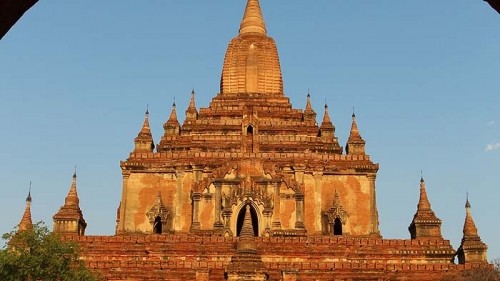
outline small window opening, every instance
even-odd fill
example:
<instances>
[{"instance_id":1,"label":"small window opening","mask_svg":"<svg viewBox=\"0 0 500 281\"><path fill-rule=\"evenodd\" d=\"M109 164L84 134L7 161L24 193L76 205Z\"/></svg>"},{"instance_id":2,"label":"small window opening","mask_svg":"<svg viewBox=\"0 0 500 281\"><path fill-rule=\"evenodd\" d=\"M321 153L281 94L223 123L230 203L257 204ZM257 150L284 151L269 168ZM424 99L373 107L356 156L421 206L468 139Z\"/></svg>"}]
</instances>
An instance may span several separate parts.
<instances>
[{"instance_id":1,"label":"small window opening","mask_svg":"<svg viewBox=\"0 0 500 281\"><path fill-rule=\"evenodd\" d=\"M342 223L340 219L341 218L337 218L334 220L333 233L335 235L342 235Z\"/></svg>"},{"instance_id":2,"label":"small window opening","mask_svg":"<svg viewBox=\"0 0 500 281\"><path fill-rule=\"evenodd\" d=\"M249 125L247 128L247 135L253 135L253 126Z\"/></svg>"},{"instance_id":3,"label":"small window opening","mask_svg":"<svg viewBox=\"0 0 500 281\"><path fill-rule=\"evenodd\" d=\"M153 228L153 232L156 234L161 234L162 232L162 221L160 217L159 216L157 217L156 218L154 222Z\"/></svg>"}]
</instances>

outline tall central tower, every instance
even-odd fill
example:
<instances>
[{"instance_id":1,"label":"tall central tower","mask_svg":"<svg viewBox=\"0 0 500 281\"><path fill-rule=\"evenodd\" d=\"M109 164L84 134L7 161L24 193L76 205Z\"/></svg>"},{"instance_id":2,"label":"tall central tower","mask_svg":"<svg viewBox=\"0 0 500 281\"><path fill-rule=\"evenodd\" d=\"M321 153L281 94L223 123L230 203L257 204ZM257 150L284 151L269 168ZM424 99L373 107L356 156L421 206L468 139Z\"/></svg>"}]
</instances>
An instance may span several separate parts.
<instances>
[{"instance_id":1,"label":"tall central tower","mask_svg":"<svg viewBox=\"0 0 500 281\"><path fill-rule=\"evenodd\" d=\"M283 85L281 71L278 54L275 42L272 38L267 36L266 27L258 0L250 0L247 4L243 18L240 26L239 35L230 42L226 54L222 72L220 93L225 96L246 95L281 96L283 95Z\"/></svg>"},{"instance_id":2,"label":"tall central tower","mask_svg":"<svg viewBox=\"0 0 500 281\"><path fill-rule=\"evenodd\" d=\"M171 233L194 232L236 236L240 235L244 219L249 213L255 236L306 235L330 235L379 236L375 189L375 180L378 167L365 152L365 144L354 116L345 150L340 145L326 104L321 124L311 104L311 95L307 95L305 109L295 109L283 92L283 83L278 53L274 40L268 36L260 5L258 0L248 0L237 36L230 41L224 60L219 92L206 108L197 109L193 90L183 123L179 122L176 104L172 106L160 141L156 146L149 125L149 111L135 142L135 148L121 165L123 176L123 189L117 220L117 233Z\"/></svg>"}]
</instances>

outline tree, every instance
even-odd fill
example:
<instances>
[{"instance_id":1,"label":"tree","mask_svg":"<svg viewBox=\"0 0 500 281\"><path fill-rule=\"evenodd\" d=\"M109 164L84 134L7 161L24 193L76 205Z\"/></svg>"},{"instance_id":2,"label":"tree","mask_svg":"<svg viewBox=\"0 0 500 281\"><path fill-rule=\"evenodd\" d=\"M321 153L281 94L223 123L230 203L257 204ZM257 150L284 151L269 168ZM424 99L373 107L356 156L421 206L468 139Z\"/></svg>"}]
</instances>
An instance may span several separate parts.
<instances>
[{"instance_id":1,"label":"tree","mask_svg":"<svg viewBox=\"0 0 500 281\"><path fill-rule=\"evenodd\" d=\"M95 281L99 280L97 276L84 266L83 262L79 258L79 248L77 244L73 242L62 241L60 237L55 233L49 231L42 223L34 224L32 229L21 231L14 231L10 233L4 234L2 238L6 240L6 244L0 252L0 280L5 281L36 281L40 280L47 281Z\"/></svg>"}]
</instances>

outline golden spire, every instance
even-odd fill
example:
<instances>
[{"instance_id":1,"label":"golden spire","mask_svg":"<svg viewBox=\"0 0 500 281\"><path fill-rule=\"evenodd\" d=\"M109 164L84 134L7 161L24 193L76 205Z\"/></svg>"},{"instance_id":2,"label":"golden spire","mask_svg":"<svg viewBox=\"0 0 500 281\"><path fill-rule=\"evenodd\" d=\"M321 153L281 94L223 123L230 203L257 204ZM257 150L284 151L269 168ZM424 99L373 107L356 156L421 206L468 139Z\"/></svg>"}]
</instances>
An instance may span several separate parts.
<instances>
[{"instance_id":1,"label":"golden spire","mask_svg":"<svg viewBox=\"0 0 500 281\"><path fill-rule=\"evenodd\" d=\"M419 202L417 208L418 208L417 212L423 210L431 210L431 207L426 191L425 181L424 181L423 177L421 177L420 184L420 193Z\"/></svg>"},{"instance_id":2,"label":"golden spire","mask_svg":"<svg viewBox=\"0 0 500 281\"><path fill-rule=\"evenodd\" d=\"M488 263L487 254L487 245L483 242L478 234L477 228L472 217L471 208L467 194L467 198L465 206L466 210L466 216L463 229L463 235L459 249L457 251L457 255L459 264L476 263Z\"/></svg>"},{"instance_id":3,"label":"golden spire","mask_svg":"<svg viewBox=\"0 0 500 281\"><path fill-rule=\"evenodd\" d=\"M423 177L421 177L420 184L420 192L419 201L417 206L417 210L409 227L410 234L412 239L424 237L441 237L441 220L437 217L432 209L427 195L425 183Z\"/></svg>"},{"instance_id":4,"label":"golden spire","mask_svg":"<svg viewBox=\"0 0 500 281\"><path fill-rule=\"evenodd\" d=\"M31 181L28 195L26 199L26 205L25 210L23 214L22 218L19 224L19 231L23 231L27 230L32 229L33 226L31 214L31 204L32 200L30 192L31 190Z\"/></svg>"},{"instance_id":5,"label":"golden spire","mask_svg":"<svg viewBox=\"0 0 500 281\"><path fill-rule=\"evenodd\" d=\"M358 155L365 155L365 142L361 136L357 125L356 116L353 109L352 119L352 123L351 128L346 147L346 152L347 154Z\"/></svg>"},{"instance_id":6,"label":"golden spire","mask_svg":"<svg viewBox=\"0 0 500 281\"><path fill-rule=\"evenodd\" d=\"M324 128L329 127L327 128L332 128L333 126L333 125L330 118L328 110L328 105L325 103L324 109L325 108L323 119L321 127Z\"/></svg>"},{"instance_id":7,"label":"golden spire","mask_svg":"<svg viewBox=\"0 0 500 281\"><path fill-rule=\"evenodd\" d=\"M195 103L195 93L194 88L191 93L191 97L190 100L189 105L185 113L186 113L186 117L185 124L187 119L196 119L198 114Z\"/></svg>"},{"instance_id":8,"label":"golden spire","mask_svg":"<svg viewBox=\"0 0 500 281\"><path fill-rule=\"evenodd\" d=\"M471 211L471 206L468 199L468 195L467 197L466 204L465 203L466 212L466 216L464 224L463 231L464 236L478 236L478 231L473 219Z\"/></svg>"},{"instance_id":9,"label":"golden spire","mask_svg":"<svg viewBox=\"0 0 500 281\"><path fill-rule=\"evenodd\" d=\"M273 39L267 36L265 25L258 0L248 0L244 15L241 22L239 35L229 42L224 61L220 83L220 94L229 96L232 95L243 95L246 100L263 96L270 96L281 97L284 95L283 90L283 83L280 63L277 48Z\"/></svg>"},{"instance_id":10,"label":"golden spire","mask_svg":"<svg viewBox=\"0 0 500 281\"><path fill-rule=\"evenodd\" d=\"M140 136L142 134L151 135L151 133L149 121L149 110L147 106L147 109L145 113L145 117L143 125L140 132Z\"/></svg>"},{"instance_id":11,"label":"golden spire","mask_svg":"<svg viewBox=\"0 0 500 281\"><path fill-rule=\"evenodd\" d=\"M72 183L69 191L67 196L66 196L64 205L60 207L59 211L53 216L54 224L54 231L57 232L75 233L79 235L83 235L87 224L84 219L82 212L79 206L79 198L78 198L76 182L77 181L76 168L72 178ZM77 224L69 224L66 222L74 222Z\"/></svg>"},{"instance_id":12,"label":"golden spire","mask_svg":"<svg viewBox=\"0 0 500 281\"><path fill-rule=\"evenodd\" d=\"M266 28L259 2L258 0L248 0L244 15L241 23L239 33L241 35L249 33L259 34L266 35Z\"/></svg>"},{"instance_id":13,"label":"golden spire","mask_svg":"<svg viewBox=\"0 0 500 281\"><path fill-rule=\"evenodd\" d=\"M147 109L145 113L145 117L143 125L140 131L134 141L135 143L135 150L133 151L137 151L152 152L155 146L154 143L150 127L149 120L149 111L147 106Z\"/></svg>"},{"instance_id":14,"label":"golden spire","mask_svg":"<svg viewBox=\"0 0 500 281\"><path fill-rule=\"evenodd\" d=\"M360 139L362 139L361 134L360 136L359 130L357 125L356 116L354 112L353 111L352 118L352 123L349 138L349 140Z\"/></svg>"},{"instance_id":15,"label":"golden spire","mask_svg":"<svg viewBox=\"0 0 500 281\"><path fill-rule=\"evenodd\" d=\"M305 111L313 111L311 103L311 96L309 90L308 91L306 103Z\"/></svg>"},{"instance_id":16,"label":"golden spire","mask_svg":"<svg viewBox=\"0 0 500 281\"><path fill-rule=\"evenodd\" d=\"M176 105L175 100L172 105L172 110L170 114L169 118L167 122L167 124L176 123L174 124L179 124L177 117L176 110Z\"/></svg>"},{"instance_id":17,"label":"golden spire","mask_svg":"<svg viewBox=\"0 0 500 281\"><path fill-rule=\"evenodd\" d=\"M75 171L72 178L72 183L70 189L66 198L65 199L65 205L68 206L78 206L79 204L79 200L77 192L76 183L77 178L76 171L75 169Z\"/></svg>"},{"instance_id":18,"label":"golden spire","mask_svg":"<svg viewBox=\"0 0 500 281\"><path fill-rule=\"evenodd\" d=\"M309 90L308 91L306 103L306 106L304 110L304 120L309 121L314 121L315 124L316 122L316 112L313 110L311 102L311 96Z\"/></svg>"}]
</instances>

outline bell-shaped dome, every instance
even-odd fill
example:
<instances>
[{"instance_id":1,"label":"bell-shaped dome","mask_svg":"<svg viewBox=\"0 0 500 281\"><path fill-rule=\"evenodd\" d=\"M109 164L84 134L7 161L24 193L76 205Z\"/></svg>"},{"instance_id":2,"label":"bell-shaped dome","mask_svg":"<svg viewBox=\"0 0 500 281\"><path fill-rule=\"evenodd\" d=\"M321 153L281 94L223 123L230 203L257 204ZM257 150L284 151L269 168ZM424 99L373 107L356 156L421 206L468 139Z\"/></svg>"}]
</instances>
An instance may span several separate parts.
<instances>
[{"instance_id":1,"label":"bell-shaped dome","mask_svg":"<svg viewBox=\"0 0 500 281\"><path fill-rule=\"evenodd\" d=\"M249 0L240 27L240 32L238 36L230 41L225 57L222 73L220 89L220 93L226 95L250 94L263 95L283 95L283 85L278 53L274 40L266 35L266 30L258 0Z\"/></svg>"}]
</instances>

